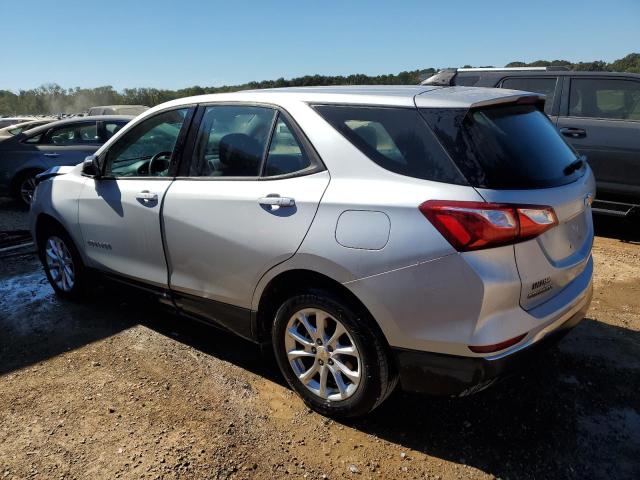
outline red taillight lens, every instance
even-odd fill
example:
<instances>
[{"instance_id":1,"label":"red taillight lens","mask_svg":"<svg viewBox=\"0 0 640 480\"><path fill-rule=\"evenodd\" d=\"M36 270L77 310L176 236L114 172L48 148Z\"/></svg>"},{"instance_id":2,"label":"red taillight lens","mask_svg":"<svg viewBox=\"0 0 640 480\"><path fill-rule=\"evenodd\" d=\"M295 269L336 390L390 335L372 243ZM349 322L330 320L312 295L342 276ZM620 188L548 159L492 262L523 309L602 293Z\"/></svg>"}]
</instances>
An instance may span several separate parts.
<instances>
[{"instance_id":1,"label":"red taillight lens","mask_svg":"<svg viewBox=\"0 0 640 480\"><path fill-rule=\"evenodd\" d=\"M557 217L551 207L543 206L500 204L481 202L447 201L431 200L420 205L419 209L441 234L459 251L476 250L514 243L535 237L557 224Z\"/></svg>"}]
</instances>

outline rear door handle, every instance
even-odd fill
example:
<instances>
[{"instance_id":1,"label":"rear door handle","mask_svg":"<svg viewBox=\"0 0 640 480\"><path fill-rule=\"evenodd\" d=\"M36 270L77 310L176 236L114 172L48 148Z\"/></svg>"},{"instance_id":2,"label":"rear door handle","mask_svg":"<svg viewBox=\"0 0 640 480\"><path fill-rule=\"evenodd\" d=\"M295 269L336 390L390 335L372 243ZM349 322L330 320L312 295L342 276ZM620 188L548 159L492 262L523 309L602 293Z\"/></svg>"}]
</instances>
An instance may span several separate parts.
<instances>
[{"instance_id":1,"label":"rear door handle","mask_svg":"<svg viewBox=\"0 0 640 480\"><path fill-rule=\"evenodd\" d=\"M270 195L266 197L260 198L258 201L260 205L268 206L291 207L295 207L295 199L288 197L282 197L275 195Z\"/></svg>"},{"instance_id":2,"label":"rear door handle","mask_svg":"<svg viewBox=\"0 0 640 480\"><path fill-rule=\"evenodd\" d=\"M560 128L560 133L561 133L565 136L573 138L582 138L586 137L586 131L583 129L570 127Z\"/></svg>"},{"instance_id":3,"label":"rear door handle","mask_svg":"<svg viewBox=\"0 0 640 480\"><path fill-rule=\"evenodd\" d=\"M154 193L147 190L144 190L135 195L138 200L151 201L157 201L158 197L157 193Z\"/></svg>"},{"instance_id":4,"label":"rear door handle","mask_svg":"<svg viewBox=\"0 0 640 480\"><path fill-rule=\"evenodd\" d=\"M60 155L57 153L44 153L44 156L49 157L57 157Z\"/></svg>"}]
</instances>

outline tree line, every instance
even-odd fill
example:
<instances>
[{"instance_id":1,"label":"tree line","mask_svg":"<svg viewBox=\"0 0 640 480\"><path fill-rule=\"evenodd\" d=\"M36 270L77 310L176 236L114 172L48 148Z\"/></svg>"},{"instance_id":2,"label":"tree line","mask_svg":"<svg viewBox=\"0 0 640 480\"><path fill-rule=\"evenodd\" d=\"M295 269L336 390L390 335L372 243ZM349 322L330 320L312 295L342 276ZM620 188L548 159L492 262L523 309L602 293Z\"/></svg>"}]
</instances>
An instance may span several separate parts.
<instances>
[{"instance_id":1,"label":"tree line","mask_svg":"<svg viewBox=\"0 0 640 480\"><path fill-rule=\"evenodd\" d=\"M78 87L66 89L56 84L46 84L37 88L15 92L0 89L0 115L80 113L93 106L119 104L128 104L154 106L167 101L188 96L205 94L229 92L250 89L302 86L351 85L405 85L418 84L427 77L436 73L437 69L427 68L393 74L373 76L358 74L343 76L309 75L290 79L281 78L273 80L254 81L238 85L228 85L216 87L205 87L197 86L176 90L149 88L128 88L118 91L109 85L93 88L82 88ZM603 61L583 62L574 63L564 60L540 60L529 63L517 61L509 63L506 67L543 66L565 66L573 70L590 71L612 71L640 73L640 53L632 53L622 58L609 63Z\"/></svg>"}]
</instances>

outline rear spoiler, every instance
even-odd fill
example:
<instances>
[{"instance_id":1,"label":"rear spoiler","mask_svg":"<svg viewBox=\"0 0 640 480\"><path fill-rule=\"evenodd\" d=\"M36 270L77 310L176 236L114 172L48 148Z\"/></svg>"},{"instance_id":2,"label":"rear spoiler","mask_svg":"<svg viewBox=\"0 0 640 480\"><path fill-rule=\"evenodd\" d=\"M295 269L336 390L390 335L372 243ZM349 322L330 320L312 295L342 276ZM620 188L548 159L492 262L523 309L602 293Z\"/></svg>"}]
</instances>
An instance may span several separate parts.
<instances>
[{"instance_id":1,"label":"rear spoiler","mask_svg":"<svg viewBox=\"0 0 640 480\"><path fill-rule=\"evenodd\" d=\"M518 95L508 96L485 100L474 103L470 105L469 109L472 110L482 109L507 105L533 105L540 111L544 112L545 100L545 96L541 94L527 94L523 95Z\"/></svg>"}]
</instances>

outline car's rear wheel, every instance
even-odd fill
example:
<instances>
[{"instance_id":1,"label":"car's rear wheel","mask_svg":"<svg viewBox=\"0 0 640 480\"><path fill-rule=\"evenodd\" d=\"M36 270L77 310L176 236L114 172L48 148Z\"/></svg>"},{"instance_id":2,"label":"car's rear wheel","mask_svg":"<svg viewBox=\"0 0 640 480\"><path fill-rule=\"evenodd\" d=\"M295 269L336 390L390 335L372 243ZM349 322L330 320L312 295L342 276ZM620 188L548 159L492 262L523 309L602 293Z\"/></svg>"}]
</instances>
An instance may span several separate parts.
<instances>
[{"instance_id":1,"label":"car's rear wheel","mask_svg":"<svg viewBox=\"0 0 640 480\"><path fill-rule=\"evenodd\" d=\"M353 417L366 414L378 406L394 389L396 380L385 343L372 324L368 315L359 312L340 297L328 292L311 291L288 298L277 311L272 331L272 337L276 358L282 372L289 384L303 399L309 407L324 415L336 417Z\"/></svg>"},{"instance_id":2,"label":"car's rear wheel","mask_svg":"<svg viewBox=\"0 0 640 480\"><path fill-rule=\"evenodd\" d=\"M63 298L77 300L83 297L86 291L84 282L85 274L83 262L73 242L65 230L61 227L52 225L48 227L39 235L38 250L48 280L57 295Z\"/></svg>"}]
</instances>

